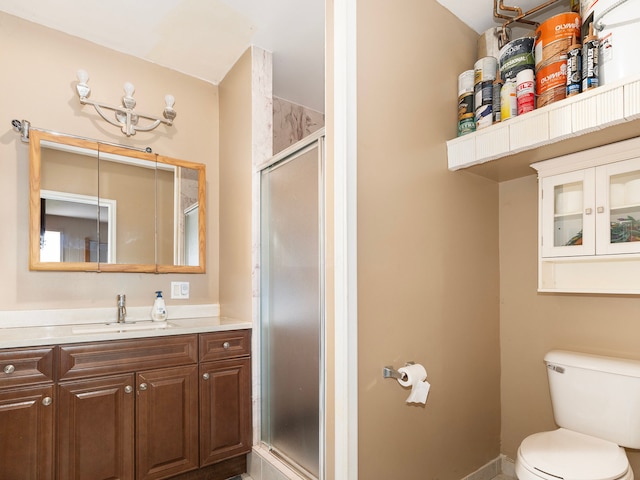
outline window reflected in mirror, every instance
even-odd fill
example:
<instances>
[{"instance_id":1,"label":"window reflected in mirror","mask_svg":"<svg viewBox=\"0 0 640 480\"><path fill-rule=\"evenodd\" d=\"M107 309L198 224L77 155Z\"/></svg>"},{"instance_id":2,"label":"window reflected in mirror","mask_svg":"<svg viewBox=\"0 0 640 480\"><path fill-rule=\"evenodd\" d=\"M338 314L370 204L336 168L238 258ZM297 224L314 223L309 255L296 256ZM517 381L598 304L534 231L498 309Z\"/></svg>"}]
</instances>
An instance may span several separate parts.
<instances>
[{"instance_id":1,"label":"window reflected in mirror","mask_svg":"<svg viewBox=\"0 0 640 480\"><path fill-rule=\"evenodd\" d=\"M30 243L30 269L35 270L49 270L205 273L205 169L204 165L95 141L45 132L32 129L30 137Z\"/></svg>"}]
</instances>

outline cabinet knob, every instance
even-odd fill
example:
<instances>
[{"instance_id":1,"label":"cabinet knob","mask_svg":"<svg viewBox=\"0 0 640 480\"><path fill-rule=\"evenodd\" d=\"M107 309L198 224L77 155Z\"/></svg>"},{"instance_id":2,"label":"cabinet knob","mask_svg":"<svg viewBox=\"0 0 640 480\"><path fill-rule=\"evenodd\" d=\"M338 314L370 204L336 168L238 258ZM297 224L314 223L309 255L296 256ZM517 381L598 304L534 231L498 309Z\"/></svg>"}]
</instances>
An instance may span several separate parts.
<instances>
[{"instance_id":1,"label":"cabinet knob","mask_svg":"<svg viewBox=\"0 0 640 480\"><path fill-rule=\"evenodd\" d=\"M143 383L139 385L139 390L143 391L147 390L147 384L145 383Z\"/></svg>"},{"instance_id":2,"label":"cabinet knob","mask_svg":"<svg viewBox=\"0 0 640 480\"><path fill-rule=\"evenodd\" d=\"M223 343L223 348L225 349L229 349L231 345L229 345L231 344L227 341Z\"/></svg>"},{"instance_id":3,"label":"cabinet knob","mask_svg":"<svg viewBox=\"0 0 640 480\"><path fill-rule=\"evenodd\" d=\"M600 213L604 213L605 210L604 207L600 206L598 207L597 208L597 213L602 214Z\"/></svg>"},{"instance_id":4,"label":"cabinet knob","mask_svg":"<svg viewBox=\"0 0 640 480\"><path fill-rule=\"evenodd\" d=\"M42 404L45 406L50 406L52 403L52 398L50 397L44 397L42 401Z\"/></svg>"},{"instance_id":5,"label":"cabinet knob","mask_svg":"<svg viewBox=\"0 0 640 480\"><path fill-rule=\"evenodd\" d=\"M586 215L590 215L592 214L592 210L591 208L587 208L586 210L585 208L585 213Z\"/></svg>"},{"instance_id":6,"label":"cabinet knob","mask_svg":"<svg viewBox=\"0 0 640 480\"><path fill-rule=\"evenodd\" d=\"M208 380L210 377L209 373L204 373L202 376L202 377L204 380Z\"/></svg>"},{"instance_id":7,"label":"cabinet knob","mask_svg":"<svg viewBox=\"0 0 640 480\"><path fill-rule=\"evenodd\" d=\"M131 385L127 385L126 387L125 385L124 391L125 393L129 394L133 392L133 387Z\"/></svg>"},{"instance_id":8,"label":"cabinet knob","mask_svg":"<svg viewBox=\"0 0 640 480\"><path fill-rule=\"evenodd\" d=\"M11 364L7 365L6 365L3 370L5 374L11 374L15 372L15 366Z\"/></svg>"}]
</instances>

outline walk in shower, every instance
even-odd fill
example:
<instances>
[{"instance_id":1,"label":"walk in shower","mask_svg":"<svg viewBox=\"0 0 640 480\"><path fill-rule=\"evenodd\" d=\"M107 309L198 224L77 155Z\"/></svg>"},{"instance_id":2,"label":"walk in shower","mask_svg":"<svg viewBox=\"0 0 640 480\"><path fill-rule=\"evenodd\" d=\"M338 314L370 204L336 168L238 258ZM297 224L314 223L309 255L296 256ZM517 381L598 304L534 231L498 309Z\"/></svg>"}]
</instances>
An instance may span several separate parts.
<instances>
[{"instance_id":1,"label":"walk in shower","mask_svg":"<svg viewBox=\"0 0 640 480\"><path fill-rule=\"evenodd\" d=\"M261 391L261 440L271 452L306 477L317 479L323 479L324 318L323 197L324 188L323 161L324 134L320 132L298 143L273 159L260 172L261 199L260 295Z\"/></svg>"}]
</instances>

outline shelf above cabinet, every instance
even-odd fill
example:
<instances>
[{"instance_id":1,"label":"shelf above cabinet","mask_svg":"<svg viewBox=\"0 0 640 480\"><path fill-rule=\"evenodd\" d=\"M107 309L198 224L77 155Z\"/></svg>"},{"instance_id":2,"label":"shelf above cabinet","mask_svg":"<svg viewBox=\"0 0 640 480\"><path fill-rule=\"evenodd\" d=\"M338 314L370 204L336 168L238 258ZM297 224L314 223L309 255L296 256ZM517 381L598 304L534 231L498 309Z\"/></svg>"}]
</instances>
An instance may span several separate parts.
<instances>
[{"instance_id":1,"label":"shelf above cabinet","mask_svg":"<svg viewBox=\"0 0 640 480\"><path fill-rule=\"evenodd\" d=\"M621 82L604 86L551 104L523 115L447 142L448 168L452 171L466 169L471 172L496 181L503 181L535 174L529 165L536 162L588 149L639 136L640 132L640 77L634 77Z\"/></svg>"}]
</instances>

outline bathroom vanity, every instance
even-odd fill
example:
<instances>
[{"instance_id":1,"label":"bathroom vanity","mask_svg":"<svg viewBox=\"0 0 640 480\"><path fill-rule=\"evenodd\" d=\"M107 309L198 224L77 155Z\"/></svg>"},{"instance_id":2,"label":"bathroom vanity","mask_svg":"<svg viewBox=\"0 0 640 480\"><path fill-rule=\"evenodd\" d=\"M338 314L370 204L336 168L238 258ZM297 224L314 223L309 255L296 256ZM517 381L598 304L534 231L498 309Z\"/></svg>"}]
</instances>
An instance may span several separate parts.
<instances>
[{"instance_id":1,"label":"bathroom vanity","mask_svg":"<svg viewBox=\"0 0 640 480\"><path fill-rule=\"evenodd\" d=\"M245 323L236 328L233 323L201 328L187 322L174 321L171 329L149 332L130 332L77 336L70 342L0 349L0 436L3 446L0 450L0 479L111 479L132 480L172 478L184 472L193 471L188 478L198 479L196 470L206 471L206 478L221 479L247 471L245 456L251 449L251 331ZM70 340L64 332L60 338Z\"/></svg>"}]
</instances>

